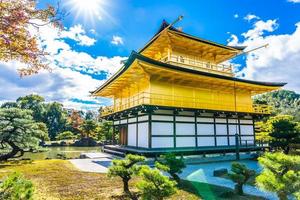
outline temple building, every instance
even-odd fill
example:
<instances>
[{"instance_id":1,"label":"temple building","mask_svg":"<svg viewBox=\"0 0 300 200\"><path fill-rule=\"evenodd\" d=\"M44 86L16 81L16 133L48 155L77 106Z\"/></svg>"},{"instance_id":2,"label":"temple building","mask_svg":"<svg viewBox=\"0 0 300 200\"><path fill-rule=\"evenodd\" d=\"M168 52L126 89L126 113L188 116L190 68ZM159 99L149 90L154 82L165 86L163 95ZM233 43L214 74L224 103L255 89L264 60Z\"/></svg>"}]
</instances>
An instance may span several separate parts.
<instances>
[{"instance_id":1,"label":"temple building","mask_svg":"<svg viewBox=\"0 0 300 200\"><path fill-rule=\"evenodd\" d=\"M106 145L105 150L136 153L147 155L158 154L164 152L181 152L186 154L205 152L226 152L235 151L237 141L241 151L258 148L255 139L254 121L260 117L270 114L271 110L270 106L253 104L252 96L276 90L282 87L285 83L255 81L236 78L231 65L224 65L224 62L242 53L245 47L229 46L196 37L183 32L175 28L164 21L159 30L147 44L137 52L133 51L122 68L91 94L96 97L106 97L112 99L112 106L104 108L102 114L103 119L113 121L114 133L118 135L118 139L114 141L114 145ZM238 133L238 140L235 138Z\"/></svg>"}]
</instances>

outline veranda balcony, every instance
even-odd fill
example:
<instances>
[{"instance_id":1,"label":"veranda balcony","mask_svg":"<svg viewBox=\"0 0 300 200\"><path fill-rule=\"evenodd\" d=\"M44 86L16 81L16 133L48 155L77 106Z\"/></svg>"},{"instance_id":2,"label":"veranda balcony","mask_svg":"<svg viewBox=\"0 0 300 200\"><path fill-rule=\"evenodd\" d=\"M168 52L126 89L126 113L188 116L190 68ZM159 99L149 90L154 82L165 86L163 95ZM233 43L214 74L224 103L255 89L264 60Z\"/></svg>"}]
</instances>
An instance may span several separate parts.
<instances>
[{"instance_id":1,"label":"veranda balcony","mask_svg":"<svg viewBox=\"0 0 300 200\"><path fill-rule=\"evenodd\" d=\"M104 116L130 108L140 105L147 105L164 106L182 108L199 109L203 109L225 111L233 111L249 113L264 114L270 114L272 110L271 106L258 104L246 105L239 105L235 111L234 103L226 102L222 102L220 103L203 101L203 99L180 96L168 95L151 93L147 93L143 92L145 93L140 93L136 95L126 99L125 102L109 106L103 108L101 115Z\"/></svg>"},{"instance_id":2,"label":"veranda balcony","mask_svg":"<svg viewBox=\"0 0 300 200\"><path fill-rule=\"evenodd\" d=\"M200 61L202 60L195 56L171 54L162 58L161 61L170 64L180 66L182 67L191 69L201 71L212 73L229 76L233 76L232 67L231 65L220 64L216 64L208 62Z\"/></svg>"}]
</instances>

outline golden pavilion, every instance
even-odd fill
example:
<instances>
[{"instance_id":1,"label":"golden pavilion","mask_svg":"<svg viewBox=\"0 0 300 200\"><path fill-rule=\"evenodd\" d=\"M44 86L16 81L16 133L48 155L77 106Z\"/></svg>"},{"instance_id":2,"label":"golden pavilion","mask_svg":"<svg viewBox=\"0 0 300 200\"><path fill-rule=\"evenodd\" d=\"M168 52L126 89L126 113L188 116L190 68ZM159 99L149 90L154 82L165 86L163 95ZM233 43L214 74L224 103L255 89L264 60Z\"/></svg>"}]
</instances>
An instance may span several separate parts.
<instances>
[{"instance_id":1,"label":"golden pavilion","mask_svg":"<svg viewBox=\"0 0 300 200\"><path fill-rule=\"evenodd\" d=\"M285 83L255 81L236 78L231 65L224 65L224 62L242 53L245 47L229 46L203 39L187 34L164 21L158 31L148 43L137 52L133 51L121 69L96 90L92 92L92 96L112 98L112 106L104 108L102 114L103 119L113 121L114 134L118 134L118 139L113 141L115 145L106 145L105 149L112 152L119 151L125 153L139 153L147 155L169 151L186 153L205 152L227 152L234 151L236 144L236 133L239 137L238 142L241 150L256 149L254 121L259 117L270 114L270 106L253 104L252 96L276 90L282 87Z\"/></svg>"}]
</instances>

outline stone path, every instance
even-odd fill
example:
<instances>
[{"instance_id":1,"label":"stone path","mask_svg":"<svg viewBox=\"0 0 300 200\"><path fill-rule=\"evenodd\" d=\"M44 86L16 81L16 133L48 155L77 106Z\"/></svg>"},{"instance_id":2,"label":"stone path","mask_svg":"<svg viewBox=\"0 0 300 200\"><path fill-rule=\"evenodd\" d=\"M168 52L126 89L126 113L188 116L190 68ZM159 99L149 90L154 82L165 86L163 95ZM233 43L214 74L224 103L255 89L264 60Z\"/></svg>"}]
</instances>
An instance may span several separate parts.
<instances>
[{"instance_id":1,"label":"stone path","mask_svg":"<svg viewBox=\"0 0 300 200\"><path fill-rule=\"evenodd\" d=\"M108 169L109 165L110 166L112 159L114 159L114 157L112 155L104 153L85 153L80 156L82 157L87 157L83 159L71 159L70 162L77 168L82 171L88 172L107 173Z\"/></svg>"}]
</instances>

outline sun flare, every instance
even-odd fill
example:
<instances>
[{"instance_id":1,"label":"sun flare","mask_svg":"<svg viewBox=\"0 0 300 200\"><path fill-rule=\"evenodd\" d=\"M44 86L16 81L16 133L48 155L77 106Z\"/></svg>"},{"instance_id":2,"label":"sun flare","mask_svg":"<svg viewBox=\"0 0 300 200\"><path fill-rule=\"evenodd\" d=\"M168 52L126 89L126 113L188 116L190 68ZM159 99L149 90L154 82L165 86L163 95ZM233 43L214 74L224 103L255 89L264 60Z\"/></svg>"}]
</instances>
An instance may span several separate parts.
<instances>
[{"instance_id":1,"label":"sun flare","mask_svg":"<svg viewBox=\"0 0 300 200\"><path fill-rule=\"evenodd\" d=\"M107 15L107 11L106 13L105 8L108 4L107 0L68 0L65 5L69 7L70 7L70 13L74 13L75 14L75 18L83 18L85 22L95 23L95 20L101 20Z\"/></svg>"}]
</instances>

